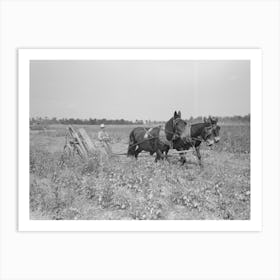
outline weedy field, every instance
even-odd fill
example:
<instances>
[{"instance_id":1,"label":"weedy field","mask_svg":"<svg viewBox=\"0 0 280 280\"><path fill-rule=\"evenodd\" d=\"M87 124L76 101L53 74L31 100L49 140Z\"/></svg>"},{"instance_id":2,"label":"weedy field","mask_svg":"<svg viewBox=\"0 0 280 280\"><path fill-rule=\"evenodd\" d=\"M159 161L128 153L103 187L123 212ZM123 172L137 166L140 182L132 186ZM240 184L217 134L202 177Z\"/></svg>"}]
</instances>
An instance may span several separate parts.
<instances>
[{"instance_id":1,"label":"weedy field","mask_svg":"<svg viewBox=\"0 0 280 280\"><path fill-rule=\"evenodd\" d=\"M136 160L122 156L107 159L101 151L96 151L89 160L83 161L77 157L71 158L64 158L64 163L59 165L64 145L67 126L60 125L52 126L47 130L30 131L30 219L37 219L137 219L141 220L150 219L182 219L191 220L250 219L250 126L246 124L222 124L220 133L221 141L211 149L203 144L201 151L204 168L199 168L195 155L192 151L187 154L187 164L183 166L179 163L179 156L173 156L169 161L155 162L152 156L141 156ZM113 139L112 144L113 152L127 152L128 136L133 127L129 125L115 126L107 126L107 131ZM83 126L95 142L97 138L98 126Z\"/></svg>"}]
</instances>

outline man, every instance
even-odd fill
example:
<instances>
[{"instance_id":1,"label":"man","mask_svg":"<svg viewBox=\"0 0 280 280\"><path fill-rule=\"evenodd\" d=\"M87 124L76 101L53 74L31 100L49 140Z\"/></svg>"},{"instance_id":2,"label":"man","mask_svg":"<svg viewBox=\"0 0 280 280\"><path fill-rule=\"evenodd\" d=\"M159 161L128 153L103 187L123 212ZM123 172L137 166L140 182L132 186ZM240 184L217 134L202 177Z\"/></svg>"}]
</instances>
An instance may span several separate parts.
<instances>
[{"instance_id":1,"label":"man","mask_svg":"<svg viewBox=\"0 0 280 280\"><path fill-rule=\"evenodd\" d=\"M100 142L101 142L103 147L105 148L106 152L110 155L112 152L111 148L109 144L110 140L110 138L108 134L105 129L105 125L103 124L101 124L100 127L100 131L98 133L98 138Z\"/></svg>"}]
</instances>

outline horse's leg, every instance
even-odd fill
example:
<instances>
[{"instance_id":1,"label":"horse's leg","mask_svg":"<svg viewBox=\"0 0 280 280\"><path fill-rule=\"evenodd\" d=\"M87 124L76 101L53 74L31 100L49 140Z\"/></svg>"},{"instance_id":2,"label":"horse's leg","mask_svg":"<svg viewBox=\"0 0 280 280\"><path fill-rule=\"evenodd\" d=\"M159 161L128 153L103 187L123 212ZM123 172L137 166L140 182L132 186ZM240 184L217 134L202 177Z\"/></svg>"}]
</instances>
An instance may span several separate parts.
<instances>
[{"instance_id":1,"label":"horse's leg","mask_svg":"<svg viewBox=\"0 0 280 280\"><path fill-rule=\"evenodd\" d=\"M139 153L139 149L137 149L134 154L135 158L136 159L137 159L140 152Z\"/></svg>"},{"instance_id":2,"label":"horse's leg","mask_svg":"<svg viewBox=\"0 0 280 280\"><path fill-rule=\"evenodd\" d=\"M165 157L166 161L170 163L170 159L168 158L169 146L165 151Z\"/></svg>"},{"instance_id":3,"label":"horse's leg","mask_svg":"<svg viewBox=\"0 0 280 280\"><path fill-rule=\"evenodd\" d=\"M200 165L202 168L202 164L200 150L200 146L196 146L195 148L199 163L199 167Z\"/></svg>"},{"instance_id":4,"label":"horse's leg","mask_svg":"<svg viewBox=\"0 0 280 280\"><path fill-rule=\"evenodd\" d=\"M180 160L182 165L184 165L186 162L186 157L184 153L180 153L179 156L180 154Z\"/></svg>"},{"instance_id":5,"label":"horse's leg","mask_svg":"<svg viewBox=\"0 0 280 280\"><path fill-rule=\"evenodd\" d=\"M128 149L127 156L134 156L135 154L136 149L137 145L134 143L130 143Z\"/></svg>"},{"instance_id":6,"label":"horse's leg","mask_svg":"<svg viewBox=\"0 0 280 280\"><path fill-rule=\"evenodd\" d=\"M136 142L137 144L137 142L135 138L135 134L134 130L130 133L129 138L129 144L127 154L127 156L133 156L135 155L135 151L137 146Z\"/></svg>"},{"instance_id":7,"label":"horse's leg","mask_svg":"<svg viewBox=\"0 0 280 280\"><path fill-rule=\"evenodd\" d=\"M164 159L168 161L168 155L169 147L165 147L162 149L161 150L163 156L163 160Z\"/></svg>"},{"instance_id":8,"label":"horse's leg","mask_svg":"<svg viewBox=\"0 0 280 280\"><path fill-rule=\"evenodd\" d=\"M164 160L162 159L164 159L164 155L163 154L160 150L161 149L157 149L156 154L155 162L156 162L160 159Z\"/></svg>"},{"instance_id":9,"label":"horse's leg","mask_svg":"<svg viewBox=\"0 0 280 280\"><path fill-rule=\"evenodd\" d=\"M170 148L168 146L165 150L165 157L167 160L168 153Z\"/></svg>"},{"instance_id":10,"label":"horse's leg","mask_svg":"<svg viewBox=\"0 0 280 280\"><path fill-rule=\"evenodd\" d=\"M135 158L137 159L139 154L142 150L140 147L138 147L135 152Z\"/></svg>"}]
</instances>

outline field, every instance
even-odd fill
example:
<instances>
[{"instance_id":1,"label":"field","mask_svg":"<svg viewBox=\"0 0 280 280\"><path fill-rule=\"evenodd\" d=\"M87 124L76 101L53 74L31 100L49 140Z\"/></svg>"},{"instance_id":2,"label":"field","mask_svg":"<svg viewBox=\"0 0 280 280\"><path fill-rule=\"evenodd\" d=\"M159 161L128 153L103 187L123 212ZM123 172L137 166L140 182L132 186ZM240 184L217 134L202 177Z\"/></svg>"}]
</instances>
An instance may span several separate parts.
<instances>
[{"instance_id":1,"label":"field","mask_svg":"<svg viewBox=\"0 0 280 280\"><path fill-rule=\"evenodd\" d=\"M60 125L50 126L48 130L30 130L30 219L137 219L141 220L150 219L164 219L209 220L232 219L239 220L250 219L250 126L246 124L235 124L222 124L220 133L221 141L211 149L202 144L201 152L203 163L203 169L198 166L196 157L192 151L187 154L187 165L181 166L178 156L171 157L169 161L154 162L154 157L146 155L141 156L136 160L121 156L108 159L104 154L101 149L94 154L90 160L83 161L77 157L71 158L65 158L62 166L60 161L64 145L67 126ZM128 136L133 126L108 126L107 131L113 139L112 147L114 152L122 153L127 151ZM97 139L98 126L84 126L93 141Z\"/></svg>"}]
</instances>

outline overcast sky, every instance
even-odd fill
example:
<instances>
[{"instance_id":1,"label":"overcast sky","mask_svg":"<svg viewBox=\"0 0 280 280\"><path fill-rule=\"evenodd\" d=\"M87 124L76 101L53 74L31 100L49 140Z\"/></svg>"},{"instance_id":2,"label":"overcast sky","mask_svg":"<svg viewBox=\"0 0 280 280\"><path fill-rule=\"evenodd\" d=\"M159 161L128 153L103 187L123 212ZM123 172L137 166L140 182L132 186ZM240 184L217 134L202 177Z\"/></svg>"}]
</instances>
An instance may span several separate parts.
<instances>
[{"instance_id":1,"label":"overcast sky","mask_svg":"<svg viewBox=\"0 0 280 280\"><path fill-rule=\"evenodd\" d=\"M221 116L244 115L250 113L250 61L208 61L204 61L31 61L30 66L30 117L37 117L96 118L118 119L123 118L129 120L141 119L146 120L168 120L175 110L181 110L183 119L192 116L210 115Z\"/></svg>"}]
</instances>

